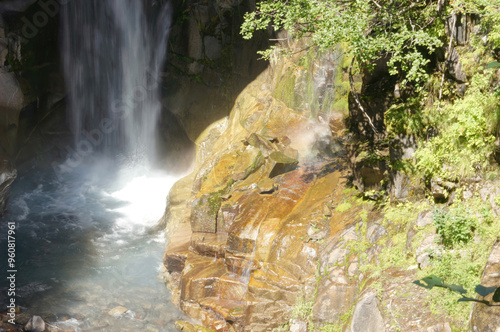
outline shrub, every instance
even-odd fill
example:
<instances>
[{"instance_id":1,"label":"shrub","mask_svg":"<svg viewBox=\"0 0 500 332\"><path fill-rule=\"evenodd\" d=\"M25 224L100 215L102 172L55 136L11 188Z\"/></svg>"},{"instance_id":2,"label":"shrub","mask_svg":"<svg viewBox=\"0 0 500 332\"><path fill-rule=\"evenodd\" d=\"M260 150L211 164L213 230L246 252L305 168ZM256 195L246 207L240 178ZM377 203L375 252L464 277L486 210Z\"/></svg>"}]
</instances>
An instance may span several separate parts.
<instances>
[{"instance_id":1,"label":"shrub","mask_svg":"<svg viewBox=\"0 0 500 332\"><path fill-rule=\"evenodd\" d=\"M467 244L472 237L476 226L476 222L475 218L472 218L469 210L460 206L447 212L441 208L434 211L433 218L437 233L440 235L442 244L447 247L453 247L460 244Z\"/></svg>"}]
</instances>

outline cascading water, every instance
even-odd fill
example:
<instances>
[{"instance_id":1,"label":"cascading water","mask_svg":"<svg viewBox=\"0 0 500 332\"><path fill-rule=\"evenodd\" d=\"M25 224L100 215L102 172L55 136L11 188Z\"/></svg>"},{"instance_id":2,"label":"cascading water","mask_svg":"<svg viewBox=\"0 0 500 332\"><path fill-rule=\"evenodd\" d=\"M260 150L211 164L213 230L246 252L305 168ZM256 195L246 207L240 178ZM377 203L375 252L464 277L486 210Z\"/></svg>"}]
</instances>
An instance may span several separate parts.
<instances>
[{"instance_id":1,"label":"cascading water","mask_svg":"<svg viewBox=\"0 0 500 332\"><path fill-rule=\"evenodd\" d=\"M61 7L62 56L68 93L68 121L75 138L74 143L68 145L69 154L66 162L49 170L35 168L19 176L14 185L5 219L16 223L17 304L21 309L18 320L37 314L52 324L71 331L174 331L173 322L183 316L170 302L168 293L163 283L157 279L164 245L163 235L149 232L164 212L166 195L177 178L152 167L156 149L155 144L158 118L161 110L160 93L160 76L166 52L166 44L169 25L169 8L160 1L133 0L74 0ZM0 294L6 294L6 275L1 270ZM7 223L0 223L0 234L7 234ZM1 236L0 247L7 248L6 237ZM7 300L0 297L0 305L4 305ZM2 252L2 261L8 261Z\"/></svg>"},{"instance_id":2,"label":"cascading water","mask_svg":"<svg viewBox=\"0 0 500 332\"><path fill-rule=\"evenodd\" d=\"M69 114L70 126L75 136L76 148L85 151L89 149L101 151L107 154L119 152L130 158L138 154L140 158L152 159L156 152L156 135L158 119L161 110L160 93L160 75L165 58L167 37L170 21L170 13L168 5L151 7L150 1L132 0L80 0L71 2L63 8L62 43L65 77L69 94Z\"/></svg>"}]
</instances>

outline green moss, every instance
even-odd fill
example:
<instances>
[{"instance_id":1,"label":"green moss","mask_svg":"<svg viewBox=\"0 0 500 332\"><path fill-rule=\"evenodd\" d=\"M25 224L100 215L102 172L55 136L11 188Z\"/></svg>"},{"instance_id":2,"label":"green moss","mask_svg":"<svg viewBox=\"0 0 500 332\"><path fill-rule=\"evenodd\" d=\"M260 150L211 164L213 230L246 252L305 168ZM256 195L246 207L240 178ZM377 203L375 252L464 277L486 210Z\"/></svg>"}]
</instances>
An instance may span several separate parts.
<instances>
[{"instance_id":1,"label":"green moss","mask_svg":"<svg viewBox=\"0 0 500 332\"><path fill-rule=\"evenodd\" d=\"M352 208L353 207L352 203L348 202L343 202L336 207L336 211L339 212L344 212Z\"/></svg>"},{"instance_id":2,"label":"green moss","mask_svg":"<svg viewBox=\"0 0 500 332\"><path fill-rule=\"evenodd\" d=\"M296 108L295 95L296 77L293 69L288 67L285 71L282 77L278 83L275 89L274 96L278 99L282 101L289 107L294 109Z\"/></svg>"}]
</instances>

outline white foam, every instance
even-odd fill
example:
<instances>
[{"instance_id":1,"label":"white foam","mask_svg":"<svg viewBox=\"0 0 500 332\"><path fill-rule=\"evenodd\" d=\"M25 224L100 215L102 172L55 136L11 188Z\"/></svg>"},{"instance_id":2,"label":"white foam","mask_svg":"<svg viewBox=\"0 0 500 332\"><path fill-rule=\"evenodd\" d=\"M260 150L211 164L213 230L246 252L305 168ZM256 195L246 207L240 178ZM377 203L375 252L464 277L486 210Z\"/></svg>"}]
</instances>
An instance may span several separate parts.
<instances>
[{"instance_id":1,"label":"white foam","mask_svg":"<svg viewBox=\"0 0 500 332\"><path fill-rule=\"evenodd\" d=\"M127 181L125 180L122 188L111 193L110 196L125 203L124 205L111 210L117 212L121 215L115 220L115 230L119 232L122 231L142 231L156 224L164 213L166 205L166 198L170 189L178 178L172 176L154 174L156 175L142 175L133 177Z\"/></svg>"}]
</instances>

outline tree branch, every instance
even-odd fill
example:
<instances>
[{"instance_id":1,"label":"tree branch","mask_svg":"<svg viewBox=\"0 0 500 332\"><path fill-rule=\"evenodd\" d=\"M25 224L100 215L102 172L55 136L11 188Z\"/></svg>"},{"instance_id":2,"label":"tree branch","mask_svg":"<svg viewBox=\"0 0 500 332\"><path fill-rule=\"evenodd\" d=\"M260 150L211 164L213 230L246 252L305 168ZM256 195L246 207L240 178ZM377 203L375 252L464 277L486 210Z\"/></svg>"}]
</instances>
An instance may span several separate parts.
<instances>
[{"instance_id":1,"label":"tree branch","mask_svg":"<svg viewBox=\"0 0 500 332\"><path fill-rule=\"evenodd\" d=\"M364 115L367 119L375 135L379 134L378 133L371 119L366 112L361 103L359 99L359 97L356 91L355 92L352 70L354 64L355 58L354 56L353 58L350 65L349 72L349 80L351 91L352 94L356 102L356 103Z\"/></svg>"}]
</instances>

